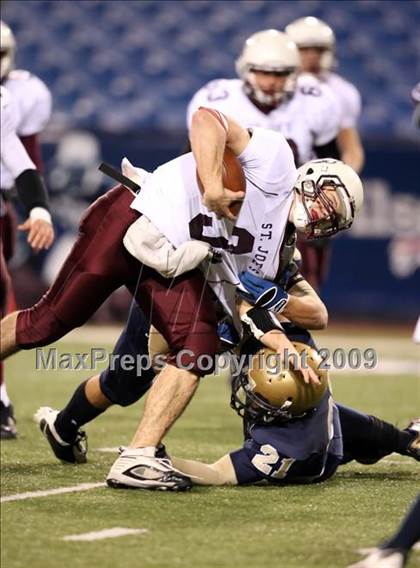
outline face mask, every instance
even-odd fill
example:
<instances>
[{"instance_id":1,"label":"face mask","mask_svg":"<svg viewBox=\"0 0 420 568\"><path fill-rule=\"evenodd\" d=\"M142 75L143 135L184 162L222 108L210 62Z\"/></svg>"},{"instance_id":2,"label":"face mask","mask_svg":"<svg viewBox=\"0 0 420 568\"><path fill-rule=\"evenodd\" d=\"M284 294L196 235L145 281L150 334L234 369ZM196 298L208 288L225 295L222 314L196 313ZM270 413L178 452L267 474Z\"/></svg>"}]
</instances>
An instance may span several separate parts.
<instances>
[{"instance_id":1,"label":"face mask","mask_svg":"<svg viewBox=\"0 0 420 568\"><path fill-rule=\"evenodd\" d=\"M306 227L310 221L304 206L299 196L296 197L295 203L292 217L293 217L292 221L296 228L297 229L303 231Z\"/></svg>"}]
</instances>

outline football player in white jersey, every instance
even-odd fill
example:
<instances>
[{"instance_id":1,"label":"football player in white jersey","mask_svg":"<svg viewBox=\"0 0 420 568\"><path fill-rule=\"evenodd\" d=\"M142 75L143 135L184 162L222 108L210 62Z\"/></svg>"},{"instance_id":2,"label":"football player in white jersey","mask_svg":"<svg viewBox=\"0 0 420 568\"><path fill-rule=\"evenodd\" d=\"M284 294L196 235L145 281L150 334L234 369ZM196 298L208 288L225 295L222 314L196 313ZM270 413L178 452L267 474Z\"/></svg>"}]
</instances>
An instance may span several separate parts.
<instances>
[{"instance_id":1,"label":"football player in white jersey","mask_svg":"<svg viewBox=\"0 0 420 568\"><path fill-rule=\"evenodd\" d=\"M187 110L187 124L189 129L193 113L201 106L214 108L232 117L244 127L260 126L282 132L292 148L294 153L296 165L300 165L315 157L338 158L337 148L333 145L339 129L340 114L337 103L329 88L321 84L314 76L307 74L298 74L300 67L299 53L293 41L284 33L271 29L256 33L247 39L240 55L236 62L236 69L240 79L219 79L211 81L203 87L192 97Z\"/></svg>"},{"instance_id":2,"label":"football player in white jersey","mask_svg":"<svg viewBox=\"0 0 420 568\"><path fill-rule=\"evenodd\" d=\"M361 111L361 97L356 87L349 81L333 71L336 63L335 54L335 36L331 27L321 20L314 17L305 17L293 21L285 28L286 32L299 48L302 69L305 72L314 74L320 82L329 86L336 97L340 107L340 129L338 135L338 143L342 160L349 165L357 172L361 171L364 161L364 153L358 132L357 125Z\"/></svg>"},{"instance_id":3,"label":"football player in white jersey","mask_svg":"<svg viewBox=\"0 0 420 568\"><path fill-rule=\"evenodd\" d=\"M274 30L266 30L254 34L248 38L236 63L236 68L240 79L223 79L212 81L197 92L188 106L187 121L189 126L192 114L200 105L215 108L233 117L244 127L261 126L282 132L293 149L296 164L300 165L315 157L324 158L339 158L339 149L336 141L340 125L340 109L336 99L328 86L320 82L314 75L300 73L300 59L297 47L287 34ZM304 254L302 269L305 277L316 291L320 289L325 273L326 264L318 259L319 243L306 245L299 242L299 248L314 254Z\"/></svg>"},{"instance_id":4,"label":"football player in white jersey","mask_svg":"<svg viewBox=\"0 0 420 568\"><path fill-rule=\"evenodd\" d=\"M141 239L141 231L136 231L136 225L144 230L145 217L176 247L192 238L203 241L220 250L221 264L209 265L205 278L240 333L241 325L236 312L236 293L241 284L238 275L247 270L251 280L253 273L274 280L280 268L280 253L287 226L290 222L309 237L329 236L349 227L363 200L363 187L356 173L347 166L334 160L312 161L295 171L290 149L281 133L257 127L250 130L242 128L233 120L212 109L202 108L193 114L191 130L192 153L184 155L158 168L148 179L131 206L144 215L130 227L128 250L142 262L142 251L136 248L136 232ZM163 479L168 472L168 463L160 464L156 457L156 439L151 437L152 425L156 432L158 416L151 423L152 407L158 400L152 386L147 404L148 418L143 417L129 448L114 462L106 482L113 487L126 487L149 488L160 483L156 477L151 481L147 468L160 469ZM223 214L224 189L222 183L222 162L225 145L236 155L243 168L246 181L246 193L235 226L229 218L221 219L215 213ZM289 301L281 294L259 304L281 313ZM305 381L317 383L316 377L301 368ZM197 172L205 190L203 201L198 191ZM270 295L270 289L263 290L257 301ZM190 399L179 391L178 402L184 397L186 407ZM144 448L146 440L150 444L151 438L155 442L152 449Z\"/></svg>"},{"instance_id":5,"label":"football player in white jersey","mask_svg":"<svg viewBox=\"0 0 420 568\"><path fill-rule=\"evenodd\" d=\"M0 66L1 85L6 88L13 100L14 112L14 135L19 137L32 163L32 169L27 171L34 172L35 167L41 173L43 166L38 135L45 127L51 115L51 95L45 84L37 77L25 70L14 69L15 63L16 42L12 31L8 25L1 20L0 26L1 35ZM15 236L15 217L12 205L8 197L15 183L14 169L6 166L2 159L0 174L1 204L1 218L3 249L4 256L7 262L13 255ZM32 209L31 202L34 193L30 191L19 196L30 216L20 229L28 232L28 243L35 251L41 242L41 248L47 248L51 245L53 238L53 230L49 213L45 210L41 213L41 208ZM1 434L3 438L15 437L16 430L14 425L13 410L6 392L6 388L2 377L1 402ZM42 233L48 233L45 242L42 237L40 241L33 235ZM10 295L13 287L8 286Z\"/></svg>"}]
</instances>

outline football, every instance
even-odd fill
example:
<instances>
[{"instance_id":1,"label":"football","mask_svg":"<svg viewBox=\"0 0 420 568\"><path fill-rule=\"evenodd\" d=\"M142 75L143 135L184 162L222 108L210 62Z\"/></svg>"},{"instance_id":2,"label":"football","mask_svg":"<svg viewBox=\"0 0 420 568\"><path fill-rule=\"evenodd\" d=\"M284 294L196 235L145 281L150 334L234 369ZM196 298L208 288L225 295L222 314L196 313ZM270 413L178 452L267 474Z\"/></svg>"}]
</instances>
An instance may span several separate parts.
<instances>
[{"instance_id":1,"label":"football","mask_svg":"<svg viewBox=\"0 0 420 568\"><path fill-rule=\"evenodd\" d=\"M234 192L246 192L246 179L241 165L238 159L235 155L229 148L225 148L223 159L223 181L224 187ZM233 202L230 207L231 212L236 216L239 212L242 202L238 200L237 202ZM201 193L205 192L197 171L197 180Z\"/></svg>"}]
</instances>

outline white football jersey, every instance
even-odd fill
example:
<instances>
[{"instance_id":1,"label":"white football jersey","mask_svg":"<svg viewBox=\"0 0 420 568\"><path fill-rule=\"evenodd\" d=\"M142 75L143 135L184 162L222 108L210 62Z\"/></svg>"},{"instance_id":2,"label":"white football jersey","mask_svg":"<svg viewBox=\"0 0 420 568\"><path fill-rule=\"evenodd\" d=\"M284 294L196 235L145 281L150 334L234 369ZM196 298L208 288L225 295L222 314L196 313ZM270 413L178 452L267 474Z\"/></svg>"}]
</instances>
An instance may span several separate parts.
<instances>
[{"instance_id":1,"label":"white football jersey","mask_svg":"<svg viewBox=\"0 0 420 568\"><path fill-rule=\"evenodd\" d=\"M25 70L13 70L9 74L3 84L11 94L16 111L16 132L18 136L27 136L39 133L44 129L51 116L52 106L52 100L50 92L42 80ZM2 189L9 189L13 187L14 179L13 174L1 165L1 185Z\"/></svg>"},{"instance_id":2,"label":"white football jersey","mask_svg":"<svg viewBox=\"0 0 420 568\"><path fill-rule=\"evenodd\" d=\"M361 112L361 97L359 92L354 85L336 73L328 73L320 76L320 81L324 84L328 85L336 98L340 107L340 113L341 117L340 124L340 129L351 128L356 128Z\"/></svg>"},{"instance_id":3,"label":"white football jersey","mask_svg":"<svg viewBox=\"0 0 420 568\"><path fill-rule=\"evenodd\" d=\"M2 85L0 88L1 112L1 172L6 171L13 181L24 171L28 169L37 169L27 153L16 133L18 121L18 112L11 93ZM3 177L0 182L3 186Z\"/></svg>"},{"instance_id":4,"label":"white football jersey","mask_svg":"<svg viewBox=\"0 0 420 568\"><path fill-rule=\"evenodd\" d=\"M157 168L147 179L140 193L134 200L131 206L149 218L175 247L190 240L200 240L208 243L221 253L222 263L209 265L205 275L208 282L226 310L232 317L239 330L240 324L235 307L236 288L240 285L238 276L241 271L248 270L273 280L278 272L281 246L293 197L293 187L296 180L296 170L291 149L282 135L268 129L254 128L249 144L238 158L243 168L246 180L246 194L236 224L226 219L219 219L202 204L202 197L197 180L196 164L192 153L185 154Z\"/></svg>"},{"instance_id":5,"label":"white football jersey","mask_svg":"<svg viewBox=\"0 0 420 568\"><path fill-rule=\"evenodd\" d=\"M337 135L339 129L341 116L339 107L336 99L329 87L319 82L317 78L309 74L301 74L298 78L295 94L292 98L284 102L267 114L261 111L249 98L243 90L243 81L239 79L223 79L211 81L195 94L188 106L187 113L187 124L189 129L193 113L201 106L213 107L231 117L244 127L252 127L259 126L281 132L285 137L293 149L298 166L316 157L313 150L314 146L322 146L333 140Z\"/></svg>"}]
</instances>

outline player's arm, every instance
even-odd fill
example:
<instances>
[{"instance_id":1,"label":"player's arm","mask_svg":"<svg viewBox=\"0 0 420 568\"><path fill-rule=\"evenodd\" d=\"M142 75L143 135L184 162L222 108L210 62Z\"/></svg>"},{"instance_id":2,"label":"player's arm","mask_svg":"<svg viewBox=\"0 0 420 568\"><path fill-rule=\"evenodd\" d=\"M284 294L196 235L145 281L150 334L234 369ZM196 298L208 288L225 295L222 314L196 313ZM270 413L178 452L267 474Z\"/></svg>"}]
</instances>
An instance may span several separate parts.
<instances>
[{"instance_id":1,"label":"player's arm","mask_svg":"<svg viewBox=\"0 0 420 568\"><path fill-rule=\"evenodd\" d=\"M342 128L338 134L337 140L341 158L342 161L349 165L358 173L362 170L365 158L364 151L359 134L356 128Z\"/></svg>"},{"instance_id":2,"label":"player's arm","mask_svg":"<svg viewBox=\"0 0 420 568\"><path fill-rule=\"evenodd\" d=\"M15 132L9 132L7 136L2 140L2 161L6 168L10 171L14 178L18 195L24 206L28 214L28 219L21 225L18 228L23 231L28 231L28 242L34 250L46 249L50 247L54 238L54 233L49 212L48 197L46 189L40 174L35 170L35 165L28 155L22 143Z\"/></svg>"},{"instance_id":3,"label":"player's arm","mask_svg":"<svg viewBox=\"0 0 420 568\"><path fill-rule=\"evenodd\" d=\"M328 312L324 303L315 291L306 280L302 278L288 290L289 299L282 313L283 316L294 323L306 329L311 330L325 329L328 324Z\"/></svg>"},{"instance_id":4,"label":"player's arm","mask_svg":"<svg viewBox=\"0 0 420 568\"><path fill-rule=\"evenodd\" d=\"M279 283L263 279L249 272L245 272L240 275L240 280L246 292L242 293L242 303L239 307L241 315L252 304L257 307L272 311L277 316L281 316L306 329L325 329L328 323L328 313L325 305L315 291L303 277L297 269L296 265L292 265L294 273L289 277L286 287Z\"/></svg>"},{"instance_id":5,"label":"player's arm","mask_svg":"<svg viewBox=\"0 0 420 568\"><path fill-rule=\"evenodd\" d=\"M192 482L197 485L211 485L215 486L228 485L237 485L238 482L233 464L230 455L228 453L212 464L208 464L200 461L183 459L171 456L171 460L175 468L191 478Z\"/></svg>"},{"instance_id":6,"label":"player's arm","mask_svg":"<svg viewBox=\"0 0 420 568\"><path fill-rule=\"evenodd\" d=\"M305 383L319 385L320 381L315 372L309 367L302 366L300 363L300 358L295 348L287 336L281 324L275 315L268 310L257 306L252 306L243 300L240 300L238 307L241 320L244 326L264 346L277 352L284 364L287 362L297 370L301 372Z\"/></svg>"},{"instance_id":7,"label":"player's arm","mask_svg":"<svg viewBox=\"0 0 420 568\"><path fill-rule=\"evenodd\" d=\"M203 201L207 208L220 216L234 220L235 216L230 212L229 207L232 202L244 197L244 193L231 191L223 187L223 158L225 147L230 148L236 156L241 154L249 142L250 138L249 132L241 127L234 121L218 111L206 107L202 107L193 113L190 134L191 147L197 166L197 172L204 188Z\"/></svg>"}]
</instances>

